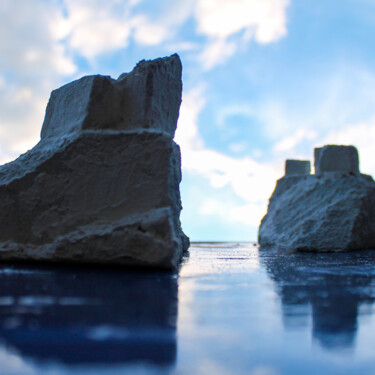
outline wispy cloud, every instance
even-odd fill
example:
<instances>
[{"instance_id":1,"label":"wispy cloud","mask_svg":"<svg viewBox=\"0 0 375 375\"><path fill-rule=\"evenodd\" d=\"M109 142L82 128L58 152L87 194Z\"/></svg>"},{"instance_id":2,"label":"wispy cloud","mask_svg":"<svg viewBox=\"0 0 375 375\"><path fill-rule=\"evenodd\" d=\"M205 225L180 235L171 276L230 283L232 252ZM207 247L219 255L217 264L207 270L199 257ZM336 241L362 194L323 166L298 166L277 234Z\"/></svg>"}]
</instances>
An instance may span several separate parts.
<instances>
[{"instance_id":1,"label":"wispy cloud","mask_svg":"<svg viewBox=\"0 0 375 375\"><path fill-rule=\"evenodd\" d=\"M51 88L55 87L60 81L61 77L70 75L76 72L78 68L69 55L66 47L61 40L64 34L61 30L62 15L54 2L20 0L16 2L9 0L5 0L0 2L0 82L0 136L1 162L8 161L35 144L38 140L45 107Z\"/></svg>"},{"instance_id":2,"label":"wispy cloud","mask_svg":"<svg viewBox=\"0 0 375 375\"><path fill-rule=\"evenodd\" d=\"M63 7L60 11L64 11L65 15L64 19L65 41L68 47L72 49L77 53L89 59L96 57L96 56L107 52L126 47L128 44L131 33L130 13L132 8L135 4L131 2L121 2L114 0L110 0L103 2L96 0L89 1L85 0L63 0Z\"/></svg>"},{"instance_id":3,"label":"wispy cloud","mask_svg":"<svg viewBox=\"0 0 375 375\"><path fill-rule=\"evenodd\" d=\"M0 70L4 72L16 72L25 79L33 79L41 85L40 79L44 77L50 77L56 75L73 74L77 68L67 54L67 52L60 40L61 34L55 30L61 22L61 15L58 9L51 4L41 0L36 0L32 2L25 0L20 0L16 2L9 0L3 0L0 5L0 52L1 56L0 63Z\"/></svg>"},{"instance_id":4,"label":"wispy cloud","mask_svg":"<svg viewBox=\"0 0 375 375\"><path fill-rule=\"evenodd\" d=\"M224 221L235 221L244 222L253 226L257 226L265 212L269 196L272 191L276 179L280 174L280 164L260 163L249 157L239 158L234 158L212 149L206 147L200 135L198 125L199 113L205 106L204 87L200 87L184 94L176 137L176 141L180 144L182 151L182 162L183 170L203 176L213 188L218 189L229 187L234 195L245 203L241 205L232 203L227 204L214 197L208 197L200 209L201 214L218 216Z\"/></svg>"},{"instance_id":5,"label":"wispy cloud","mask_svg":"<svg viewBox=\"0 0 375 375\"><path fill-rule=\"evenodd\" d=\"M66 41L69 47L86 58L92 59L103 53L125 47L133 40L137 43L148 46L157 46L167 42L172 43L189 43L193 40L180 40L177 34L186 22L193 19L196 23L196 33L205 38L199 52L193 51L202 68L208 70L228 60L236 52L240 45L247 44L251 39L261 44L274 42L285 36L287 32L286 21L286 11L289 0L187 0L178 2L170 0L161 1L160 6L161 11L154 11L150 14L146 7L141 7L142 2L124 2L111 0L101 3L97 0L92 1L82 0L63 0L66 14L64 20L60 22L59 30L65 33Z\"/></svg>"},{"instance_id":6,"label":"wispy cloud","mask_svg":"<svg viewBox=\"0 0 375 375\"><path fill-rule=\"evenodd\" d=\"M197 23L197 32L207 37L207 44L199 56L199 58L204 68L208 70L225 61L235 53L241 43L253 40L261 44L265 44L277 41L287 34L286 19L286 9L289 4L289 0L234 0L230 1L224 0L197 0L197 5L195 11L195 16ZM233 40L232 36L237 36L236 40Z\"/></svg>"},{"instance_id":7,"label":"wispy cloud","mask_svg":"<svg viewBox=\"0 0 375 375\"><path fill-rule=\"evenodd\" d=\"M198 32L209 37L220 39L226 39L232 35L242 31L246 32L246 37L250 38L254 37L259 43L269 43L277 40L286 35L286 8L289 4L289 0L234 0L230 1L224 0L198 0L196 10L197 27Z\"/></svg>"}]
</instances>

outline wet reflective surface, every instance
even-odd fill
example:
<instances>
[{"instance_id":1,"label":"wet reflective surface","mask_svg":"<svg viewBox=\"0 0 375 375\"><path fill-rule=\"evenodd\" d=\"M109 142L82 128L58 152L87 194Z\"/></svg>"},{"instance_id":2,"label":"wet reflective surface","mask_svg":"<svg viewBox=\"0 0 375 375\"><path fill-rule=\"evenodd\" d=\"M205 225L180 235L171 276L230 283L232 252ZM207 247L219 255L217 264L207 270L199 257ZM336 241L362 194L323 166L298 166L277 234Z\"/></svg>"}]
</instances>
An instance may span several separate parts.
<instances>
[{"instance_id":1,"label":"wet reflective surface","mask_svg":"<svg viewBox=\"0 0 375 375\"><path fill-rule=\"evenodd\" d=\"M137 272L110 269L11 265L0 265L0 374L226 374L250 374L259 375L282 374L375 374L374 346L375 342L375 251L340 254L281 254L260 251L252 244L220 243L214 244L194 244L179 273Z\"/></svg>"}]
</instances>

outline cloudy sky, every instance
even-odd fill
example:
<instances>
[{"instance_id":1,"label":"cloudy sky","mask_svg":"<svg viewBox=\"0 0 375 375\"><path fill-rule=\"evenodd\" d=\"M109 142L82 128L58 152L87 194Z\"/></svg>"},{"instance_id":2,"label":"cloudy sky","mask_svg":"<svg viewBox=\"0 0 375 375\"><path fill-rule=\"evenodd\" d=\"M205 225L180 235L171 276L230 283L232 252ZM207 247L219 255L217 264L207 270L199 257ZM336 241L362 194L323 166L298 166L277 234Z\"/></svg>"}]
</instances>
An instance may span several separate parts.
<instances>
[{"instance_id":1,"label":"cloudy sky","mask_svg":"<svg viewBox=\"0 0 375 375\"><path fill-rule=\"evenodd\" d=\"M181 186L183 205L182 221L185 232L194 240L256 240L259 221L266 211L267 201L274 188L275 180L282 176L285 158L312 158L314 147L329 143L354 144L359 148L362 172L375 175L375 0L97 0L0 0L0 163L12 160L38 142L46 104L51 90L84 75L101 74L117 78L123 72L130 71L138 61L179 53L183 64L183 99L176 138L182 149L183 181Z\"/></svg>"}]
</instances>

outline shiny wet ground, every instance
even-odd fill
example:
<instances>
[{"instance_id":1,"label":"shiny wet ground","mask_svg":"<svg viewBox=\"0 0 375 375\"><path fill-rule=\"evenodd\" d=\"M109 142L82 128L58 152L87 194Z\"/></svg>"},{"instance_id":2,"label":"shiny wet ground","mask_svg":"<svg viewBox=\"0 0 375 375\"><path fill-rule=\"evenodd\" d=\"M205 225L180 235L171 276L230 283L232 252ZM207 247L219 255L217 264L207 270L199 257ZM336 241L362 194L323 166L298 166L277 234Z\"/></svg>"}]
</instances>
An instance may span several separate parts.
<instances>
[{"instance_id":1,"label":"shiny wet ground","mask_svg":"<svg viewBox=\"0 0 375 375\"><path fill-rule=\"evenodd\" d=\"M260 251L252 244L221 243L211 244L195 243L190 250L190 256L185 259L179 274L131 272L127 271L91 268L1 265L0 270L0 374L156 374L252 374L256 375L291 374L375 374L375 313L373 305L375 300L375 252L368 251L342 254L280 254Z\"/></svg>"}]
</instances>

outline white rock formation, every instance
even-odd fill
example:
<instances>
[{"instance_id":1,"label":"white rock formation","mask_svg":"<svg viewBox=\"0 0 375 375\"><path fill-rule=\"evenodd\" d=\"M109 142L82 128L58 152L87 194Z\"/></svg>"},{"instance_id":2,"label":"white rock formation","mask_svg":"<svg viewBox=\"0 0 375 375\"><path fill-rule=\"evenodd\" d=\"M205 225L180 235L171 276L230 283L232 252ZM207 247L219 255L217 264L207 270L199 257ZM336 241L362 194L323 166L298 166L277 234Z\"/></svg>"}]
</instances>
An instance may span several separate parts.
<instances>
[{"instance_id":1,"label":"white rock formation","mask_svg":"<svg viewBox=\"0 0 375 375\"><path fill-rule=\"evenodd\" d=\"M262 248L277 247L290 251L335 251L365 249L375 248L375 183L372 178L359 172L357 150L352 146L326 146L315 151L315 164L318 174L312 175L287 175L277 181L276 187L270 199L267 213L260 223L258 241Z\"/></svg>"},{"instance_id":2,"label":"white rock formation","mask_svg":"<svg viewBox=\"0 0 375 375\"><path fill-rule=\"evenodd\" d=\"M179 147L172 140L176 128L181 96L181 64L177 54L168 58L140 62L132 73L122 76L119 82L107 77L95 76L85 77L52 92L47 109L40 142L33 149L12 162L0 167L0 260L33 260L150 266L170 269L177 266L184 250L189 246L189 240L182 232L179 218L181 207L179 188L181 176Z\"/></svg>"}]
</instances>

